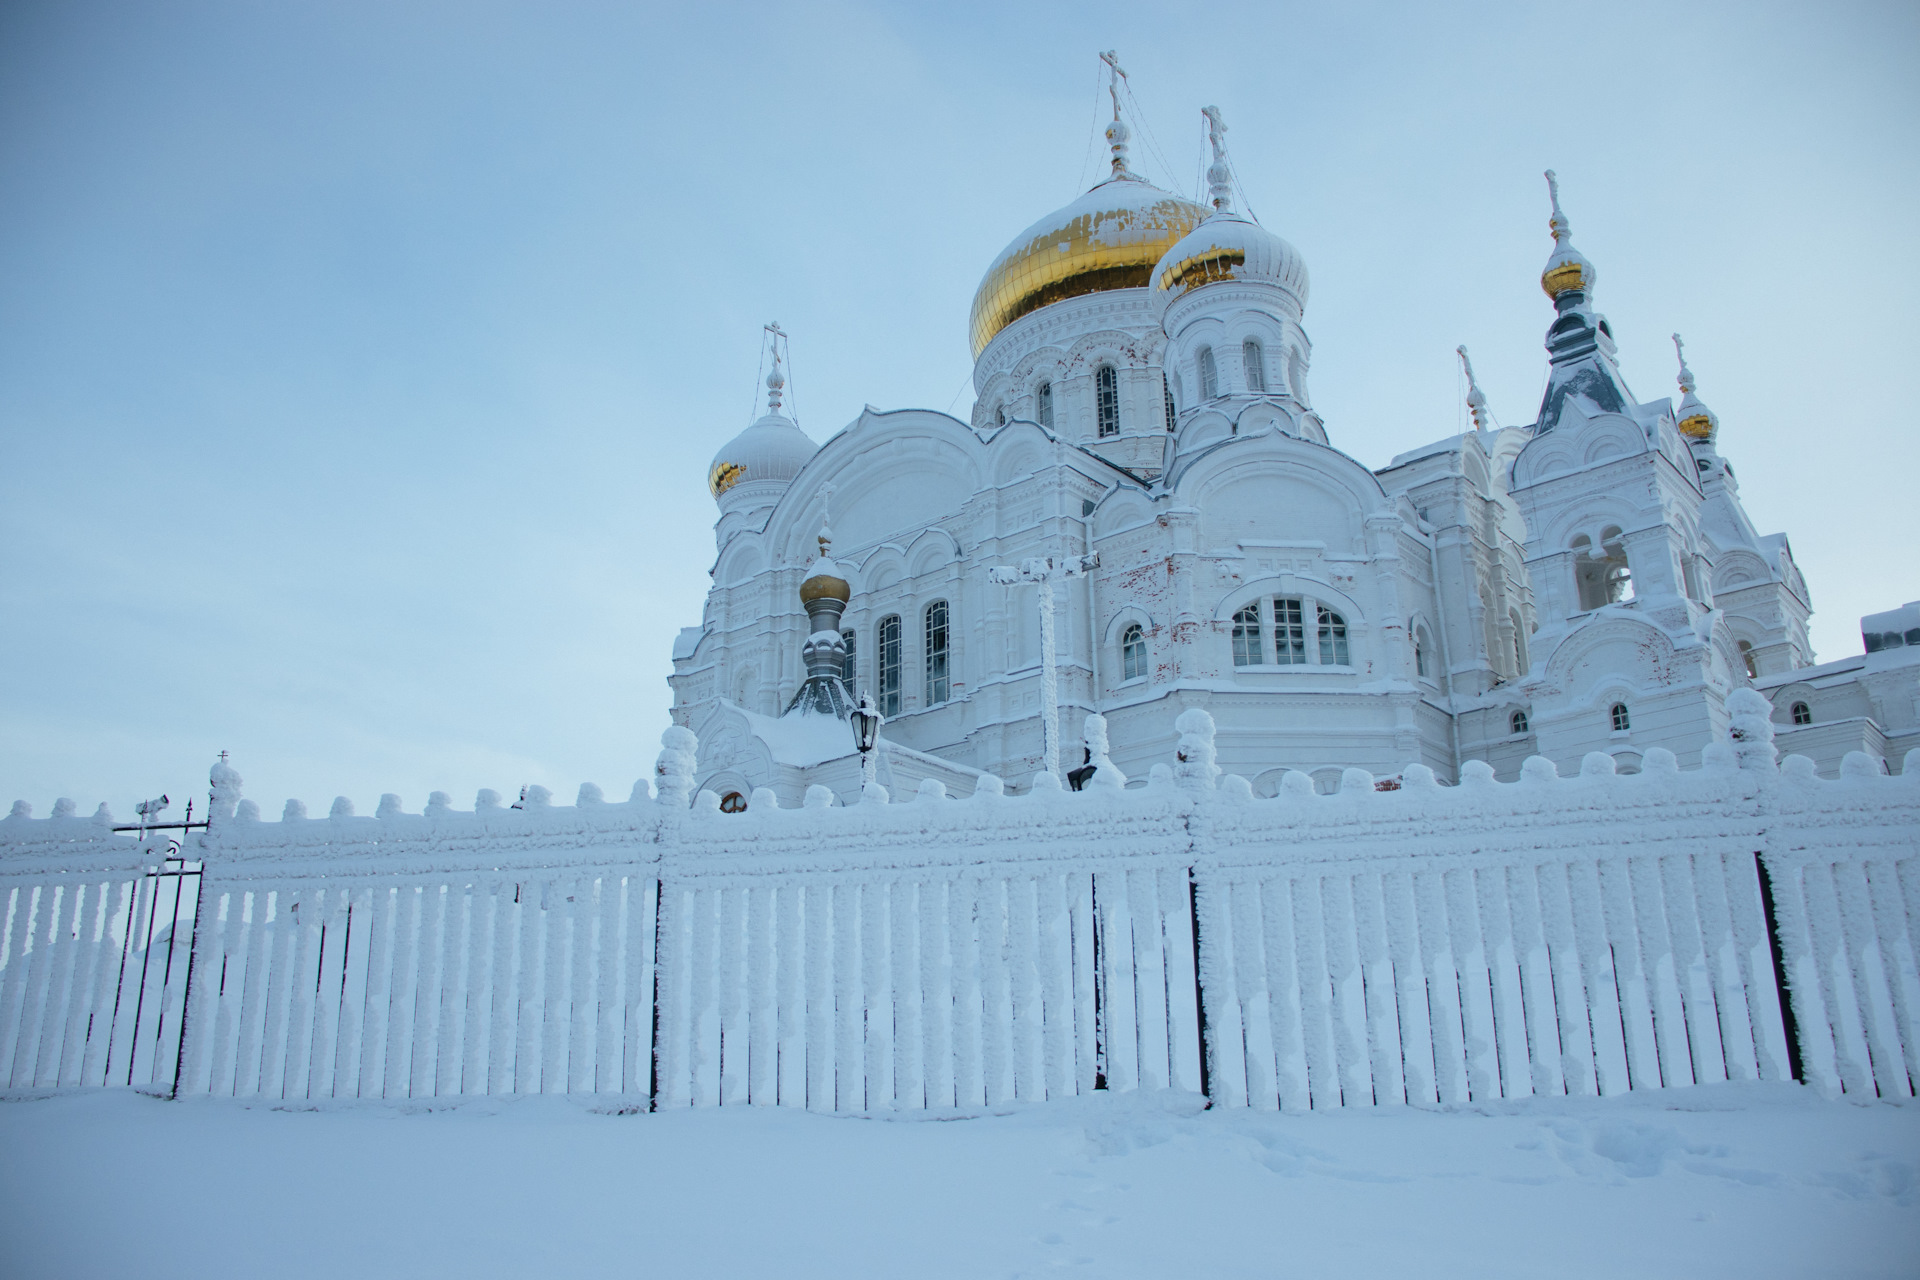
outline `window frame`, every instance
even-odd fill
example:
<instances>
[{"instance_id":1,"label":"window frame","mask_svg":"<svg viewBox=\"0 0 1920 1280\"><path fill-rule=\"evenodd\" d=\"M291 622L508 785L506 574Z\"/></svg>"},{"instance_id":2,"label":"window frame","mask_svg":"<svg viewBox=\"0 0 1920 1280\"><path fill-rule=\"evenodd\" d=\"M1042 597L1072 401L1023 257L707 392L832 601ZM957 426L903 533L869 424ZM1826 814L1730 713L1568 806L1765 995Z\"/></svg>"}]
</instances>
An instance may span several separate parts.
<instances>
[{"instance_id":1,"label":"window frame","mask_svg":"<svg viewBox=\"0 0 1920 1280\"><path fill-rule=\"evenodd\" d=\"M1204 401L1219 398L1219 384L1217 362L1212 346L1203 344L1196 354L1197 371L1200 383L1200 398Z\"/></svg>"},{"instance_id":2,"label":"window frame","mask_svg":"<svg viewBox=\"0 0 1920 1280\"><path fill-rule=\"evenodd\" d=\"M1103 439L1114 437L1120 433L1120 414L1117 371L1112 363L1103 363L1096 368L1095 375L1097 437Z\"/></svg>"},{"instance_id":3,"label":"window frame","mask_svg":"<svg viewBox=\"0 0 1920 1280\"><path fill-rule=\"evenodd\" d=\"M1247 337L1242 344L1242 358L1247 390L1254 394L1265 394L1267 390L1264 361L1264 346L1257 337Z\"/></svg>"},{"instance_id":4,"label":"window frame","mask_svg":"<svg viewBox=\"0 0 1920 1280\"><path fill-rule=\"evenodd\" d=\"M842 682L851 694L857 686L857 627L848 627L840 631L844 652L842 671Z\"/></svg>"},{"instance_id":5,"label":"window frame","mask_svg":"<svg viewBox=\"0 0 1920 1280\"><path fill-rule=\"evenodd\" d=\"M951 701L951 612L949 603L945 598L932 601L923 610L923 646L922 657L924 705L930 708Z\"/></svg>"},{"instance_id":6,"label":"window frame","mask_svg":"<svg viewBox=\"0 0 1920 1280\"><path fill-rule=\"evenodd\" d=\"M1809 703L1804 700L1796 700L1791 705L1789 711L1790 724L1796 727L1813 724L1812 710Z\"/></svg>"},{"instance_id":7,"label":"window frame","mask_svg":"<svg viewBox=\"0 0 1920 1280\"><path fill-rule=\"evenodd\" d=\"M1630 708L1623 702L1614 702L1609 709L1611 728L1612 733L1624 733L1630 731L1631 725Z\"/></svg>"},{"instance_id":8,"label":"window frame","mask_svg":"<svg viewBox=\"0 0 1920 1280\"><path fill-rule=\"evenodd\" d=\"M1122 684L1145 679L1148 671L1148 661L1144 631L1141 623L1130 623L1123 629L1120 641Z\"/></svg>"},{"instance_id":9,"label":"window frame","mask_svg":"<svg viewBox=\"0 0 1920 1280\"><path fill-rule=\"evenodd\" d=\"M1509 722L1510 732L1515 735L1524 735L1530 732L1530 719L1524 710L1516 710L1510 714Z\"/></svg>"},{"instance_id":10,"label":"window frame","mask_svg":"<svg viewBox=\"0 0 1920 1280\"><path fill-rule=\"evenodd\" d=\"M1343 614L1331 609L1323 602L1316 600L1316 640L1321 666L1352 667L1347 621Z\"/></svg>"},{"instance_id":11,"label":"window frame","mask_svg":"<svg viewBox=\"0 0 1920 1280\"><path fill-rule=\"evenodd\" d=\"M1036 389L1036 420L1044 427L1050 430L1054 427L1054 401L1053 384L1050 380L1041 382Z\"/></svg>"},{"instance_id":12,"label":"window frame","mask_svg":"<svg viewBox=\"0 0 1920 1280\"><path fill-rule=\"evenodd\" d=\"M902 696L902 622L900 614L894 613L879 619L875 625L875 691L879 712L890 719L901 714Z\"/></svg>"},{"instance_id":13,"label":"window frame","mask_svg":"<svg viewBox=\"0 0 1920 1280\"><path fill-rule=\"evenodd\" d=\"M1269 665L1265 660L1267 655L1263 626L1261 601L1257 600L1251 604L1236 610L1232 616L1231 632L1233 664L1236 670Z\"/></svg>"}]
</instances>

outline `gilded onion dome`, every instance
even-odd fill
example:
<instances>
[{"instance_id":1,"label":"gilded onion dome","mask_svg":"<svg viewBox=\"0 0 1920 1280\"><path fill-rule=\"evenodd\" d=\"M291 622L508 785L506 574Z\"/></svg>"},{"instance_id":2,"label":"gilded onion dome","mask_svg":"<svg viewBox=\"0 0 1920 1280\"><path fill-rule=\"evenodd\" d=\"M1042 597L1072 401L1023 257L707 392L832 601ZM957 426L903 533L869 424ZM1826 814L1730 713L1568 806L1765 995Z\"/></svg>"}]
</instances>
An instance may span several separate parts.
<instances>
[{"instance_id":1,"label":"gilded onion dome","mask_svg":"<svg viewBox=\"0 0 1920 1280\"><path fill-rule=\"evenodd\" d=\"M1129 173L1117 160L1115 176L1023 231L992 263L975 295L970 320L971 350L976 359L996 334L1019 318L1052 303L1095 292L1148 287L1155 264L1169 248L1207 215L1204 207L1160 189Z\"/></svg>"},{"instance_id":2,"label":"gilded onion dome","mask_svg":"<svg viewBox=\"0 0 1920 1280\"><path fill-rule=\"evenodd\" d=\"M1156 305L1163 310L1182 295L1211 282L1232 280L1255 281L1279 286L1291 293L1303 312L1310 288L1303 258L1293 246L1233 208L1231 172L1224 145L1225 125L1217 106L1202 111L1208 122L1214 158L1208 173L1214 210L1204 221L1170 247L1152 269L1152 283Z\"/></svg>"},{"instance_id":3,"label":"gilded onion dome","mask_svg":"<svg viewBox=\"0 0 1920 1280\"><path fill-rule=\"evenodd\" d=\"M815 560L808 566L808 575L800 586L800 600L811 611L815 601L834 600L843 605L850 600L850 585L842 575L842 568L831 556L831 531L824 520L817 537L818 548ZM831 489L829 485L827 498L830 502Z\"/></svg>"},{"instance_id":4,"label":"gilded onion dome","mask_svg":"<svg viewBox=\"0 0 1920 1280\"><path fill-rule=\"evenodd\" d=\"M709 468L709 489L716 501L740 483L770 481L784 484L792 479L817 450L817 446L795 422L780 411L785 378L777 353L772 371L766 381L769 392L769 411L721 448Z\"/></svg>"},{"instance_id":5,"label":"gilded onion dome","mask_svg":"<svg viewBox=\"0 0 1920 1280\"><path fill-rule=\"evenodd\" d=\"M1541 276L1541 286L1548 296L1557 300L1562 294L1575 291L1590 295L1595 279L1595 268L1571 244L1569 223L1560 207L1556 174L1549 170L1544 173L1549 184L1552 209L1550 228L1554 241L1554 248Z\"/></svg>"}]
</instances>

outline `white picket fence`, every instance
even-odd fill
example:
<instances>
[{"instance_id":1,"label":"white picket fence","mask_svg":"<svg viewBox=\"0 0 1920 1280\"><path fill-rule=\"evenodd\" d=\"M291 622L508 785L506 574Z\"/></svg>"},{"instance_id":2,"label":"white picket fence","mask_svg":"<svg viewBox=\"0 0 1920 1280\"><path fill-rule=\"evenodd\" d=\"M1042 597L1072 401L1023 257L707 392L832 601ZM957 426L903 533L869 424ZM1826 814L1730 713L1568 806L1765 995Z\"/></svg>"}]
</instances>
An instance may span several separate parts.
<instances>
[{"instance_id":1,"label":"white picket fence","mask_svg":"<svg viewBox=\"0 0 1920 1280\"><path fill-rule=\"evenodd\" d=\"M736 814L650 803L258 823L225 817L189 851L204 872L69 821L0 821L0 1088L129 1083L246 1098L408 1098L541 1092L599 1093L633 1106L772 1104L824 1111L967 1110L1115 1088L1203 1089L1216 1105L1295 1109L1580 1094L1799 1077L1830 1092L1911 1097L1920 1071L1920 767L1892 779L1857 768L1829 783L1800 766L1740 769L1723 757L1700 771L1554 777L1438 788L1411 770L1403 789L1253 799L1243 784L1157 778L1145 790L996 796Z\"/></svg>"}]
</instances>

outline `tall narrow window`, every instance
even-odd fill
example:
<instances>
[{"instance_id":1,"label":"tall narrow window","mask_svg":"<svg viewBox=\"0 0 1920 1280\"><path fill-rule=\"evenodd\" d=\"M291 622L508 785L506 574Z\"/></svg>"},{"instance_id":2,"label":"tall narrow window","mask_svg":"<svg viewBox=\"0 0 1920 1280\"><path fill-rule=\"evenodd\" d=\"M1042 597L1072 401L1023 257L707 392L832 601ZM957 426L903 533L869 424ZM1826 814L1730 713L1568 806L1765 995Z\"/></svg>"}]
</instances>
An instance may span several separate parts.
<instances>
[{"instance_id":1,"label":"tall narrow window","mask_svg":"<svg viewBox=\"0 0 1920 1280\"><path fill-rule=\"evenodd\" d=\"M1174 430L1176 418L1176 408L1171 386L1167 378L1163 373L1163 391L1165 428L1170 432Z\"/></svg>"},{"instance_id":2,"label":"tall narrow window","mask_svg":"<svg viewBox=\"0 0 1920 1280\"><path fill-rule=\"evenodd\" d=\"M1319 660L1322 665L1350 665L1350 657L1346 623L1342 615L1323 606L1317 606L1317 621Z\"/></svg>"},{"instance_id":3,"label":"tall narrow window","mask_svg":"<svg viewBox=\"0 0 1920 1280\"><path fill-rule=\"evenodd\" d=\"M1428 633L1424 627L1416 629L1414 656L1417 676L1424 678L1430 676L1429 641Z\"/></svg>"},{"instance_id":4,"label":"tall narrow window","mask_svg":"<svg viewBox=\"0 0 1920 1280\"><path fill-rule=\"evenodd\" d=\"M1264 650L1258 604L1254 604L1236 611L1233 617L1233 659L1235 667L1245 667L1263 664Z\"/></svg>"},{"instance_id":5,"label":"tall narrow window","mask_svg":"<svg viewBox=\"0 0 1920 1280\"><path fill-rule=\"evenodd\" d=\"M1054 425L1053 390L1051 382L1044 382L1039 385L1036 395L1036 412L1038 423L1050 430Z\"/></svg>"},{"instance_id":6,"label":"tall narrow window","mask_svg":"<svg viewBox=\"0 0 1920 1280\"><path fill-rule=\"evenodd\" d=\"M1530 727L1528 717L1524 711L1514 711L1510 718L1510 724L1511 732L1516 735L1528 733Z\"/></svg>"},{"instance_id":7,"label":"tall narrow window","mask_svg":"<svg viewBox=\"0 0 1920 1280\"><path fill-rule=\"evenodd\" d=\"M1813 718L1809 704L1803 701L1797 701L1792 704L1790 714L1792 724L1796 726L1812 724Z\"/></svg>"},{"instance_id":8,"label":"tall narrow window","mask_svg":"<svg viewBox=\"0 0 1920 1280\"><path fill-rule=\"evenodd\" d=\"M1757 679L1759 673L1757 669L1757 663L1751 643L1741 639L1737 644L1738 650L1747 674L1750 679Z\"/></svg>"},{"instance_id":9,"label":"tall narrow window","mask_svg":"<svg viewBox=\"0 0 1920 1280\"><path fill-rule=\"evenodd\" d=\"M842 678L850 693L854 690L856 683L856 630L848 629L841 632L844 652Z\"/></svg>"},{"instance_id":10,"label":"tall narrow window","mask_svg":"<svg viewBox=\"0 0 1920 1280\"><path fill-rule=\"evenodd\" d=\"M998 406L995 411L996 426L1005 427L1007 419L1004 406Z\"/></svg>"},{"instance_id":11,"label":"tall narrow window","mask_svg":"<svg viewBox=\"0 0 1920 1280\"><path fill-rule=\"evenodd\" d=\"M1624 732L1630 729L1630 718L1627 706L1623 703L1614 703L1610 710L1611 725L1614 732Z\"/></svg>"},{"instance_id":12,"label":"tall narrow window","mask_svg":"<svg viewBox=\"0 0 1920 1280\"><path fill-rule=\"evenodd\" d=\"M1276 658L1278 663L1284 665L1304 664L1307 660L1302 603L1298 598L1276 598L1273 603L1275 626Z\"/></svg>"},{"instance_id":13,"label":"tall narrow window","mask_svg":"<svg viewBox=\"0 0 1920 1280\"><path fill-rule=\"evenodd\" d=\"M879 622L876 629L876 681L880 714L891 717L901 714L901 624L898 615L890 615Z\"/></svg>"},{"instance_id":14,"label":"tall narrow window","mask_svg":"<svg viewBox=\"0 0 1920 1280\"><path fill-rule=\"evenodd\" d=\"M1256 339L1249 338L1243 344L1243 362L1245 370L1246 385L1249 392L1264 393L1266 389L1264 355L1261 343Z\"/></svg>"},{"instance_id":15,"label":"tall narrow window","mask_svg":"<svg viewBox=\"0 0 1920 1280\"><path fill-rule=\"evenodd\" d=\"M927 607L924 614L924 666L925 704L931 706L946 702L950 695L948 603L942 600L934 602Z\"/></svg>"},{"instance_id":16,"label":"tall narrow window","mask_svg":"<svg viewBox=\"0 0 1920 1280\"><path fill-rule=\"evenodd\" d=\"M1200 382L1200 394L1202 399L1212 399L1218 396L1218 381L1217 368L1212 347L1201 347L1198 354L1198 362Z\"/></svg>"},{"instance_id":17,"label":"tall narrow window","mask_svg":"<svg viewBox=\"0 0 1920 1280\"><path fill-rule=\"evenodd\" d=\"M1509 619L1513 634L1514 655L1517 675L1525 676L1529 669L1524 623L1517 610L1510 611Z\"/></svg>"},{"instance_id":18,"label":"tall narrow window","mask_svg":"<svg viewBox=\"0 0 1920 1280\"><path fill-rule=\"evenodd\" d=\"M1098 433L1101 438L1117 435L1119 431L1119 412L1116 370L1110 365L1101 365L1096 371L1096 381L1098 424Z\"/></svg>"},{"instance_id":19,"label":"tall narrow window","mask_svg":"<svg viewBox=\"0 0 1920 1280\"><path fill-rule=\"evenodd\" d=\"M1146 647L1142 628L1137 624L1130 624L1123 633L1121 644L1123 679L1129 681L1145 677L1147 668Z\"/></svg>"}]
</instances>

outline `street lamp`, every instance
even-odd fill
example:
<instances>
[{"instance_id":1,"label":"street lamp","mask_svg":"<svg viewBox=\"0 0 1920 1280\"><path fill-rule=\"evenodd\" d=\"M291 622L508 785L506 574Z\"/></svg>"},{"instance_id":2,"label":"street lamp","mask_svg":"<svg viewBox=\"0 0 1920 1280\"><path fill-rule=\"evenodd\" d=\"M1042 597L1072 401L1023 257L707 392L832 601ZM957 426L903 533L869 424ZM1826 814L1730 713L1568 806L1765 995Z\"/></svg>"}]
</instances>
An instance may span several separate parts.
<instances>
[{"instance_id":1,"label":"street lamp","mask_svg":"<svg viewBox=\"0 0 1920 1280\"><path fill-rule=\"evenodd\" d=\"M873 754L879 729L884 719L877 710L870 694L863 694L859 706L850 713L849 719L857 749L862 757L863 787L872 785L876 782Z\"/></svg>"}]
</instances>

